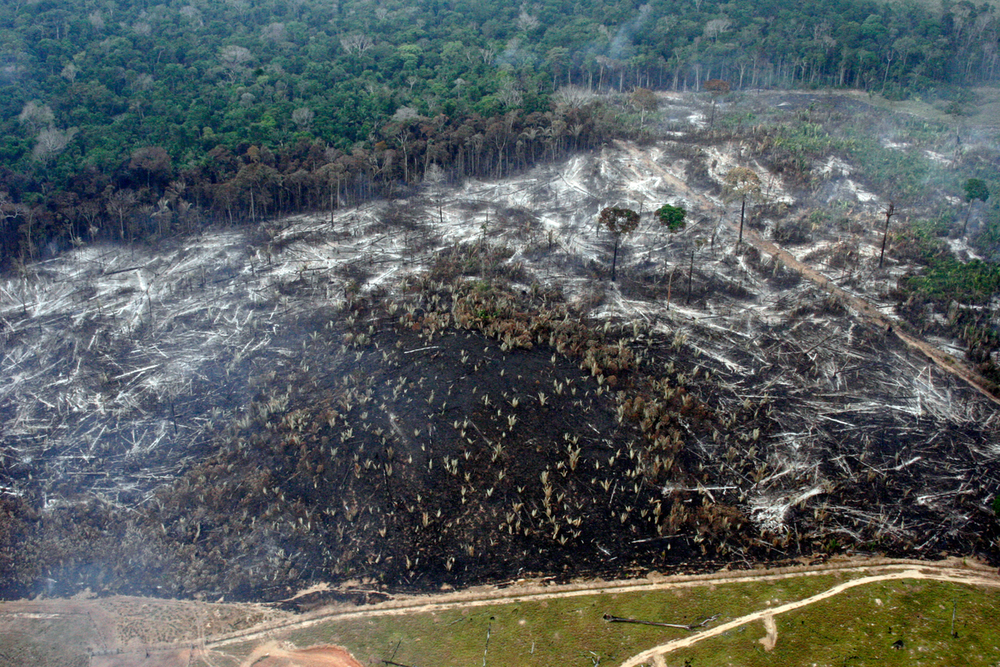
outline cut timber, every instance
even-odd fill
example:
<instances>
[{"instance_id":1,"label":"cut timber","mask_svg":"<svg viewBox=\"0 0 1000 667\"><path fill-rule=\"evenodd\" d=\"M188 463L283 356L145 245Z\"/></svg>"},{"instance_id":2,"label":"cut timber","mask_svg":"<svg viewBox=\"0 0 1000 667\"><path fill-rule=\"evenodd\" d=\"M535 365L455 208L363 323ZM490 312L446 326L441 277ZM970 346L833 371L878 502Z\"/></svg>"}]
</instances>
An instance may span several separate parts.
<instances>
[{"instance_id":1,"label":"cut timber","mask_svg":"<svg viewBox=\"0 0 1000 667\"><path fill-rule=\"evenodd\" d=\"M618 617L607 614L605 614L603 619L610 623L625 623L646 625L660 627L666 627L693 631L706 625L710 622L717 619L720 615L716 614L703 620L699 623L690 625L648 621L642 620Z\"/></svg>"}]
</instances>

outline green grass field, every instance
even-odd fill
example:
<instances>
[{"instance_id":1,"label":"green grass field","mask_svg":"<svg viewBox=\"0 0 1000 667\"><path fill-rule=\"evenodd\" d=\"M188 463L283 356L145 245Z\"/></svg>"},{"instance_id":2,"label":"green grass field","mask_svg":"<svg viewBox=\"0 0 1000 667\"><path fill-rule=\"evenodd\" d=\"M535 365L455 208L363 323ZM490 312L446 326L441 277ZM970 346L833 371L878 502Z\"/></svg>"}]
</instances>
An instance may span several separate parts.
<instances>
[{"instance_id":1,"label":"green grass field","mask_svg":"<svg viewBox=\"0 0 1000 667\"><path fill-rule=\"evenodd\" d=\"M765 666L792 665L908 666L931 665L995 665L1000 663L1000 626L996 621L1000 595L997 591L941 582L915 581L911 582L883 582L848 591L838 597L776 617L777 641L772 651L767 652L758 640L765 635L763 624L757 623L724 636L713 638L673 656L667 664ZM955 619L952 634L952 613Z\"/></svg>"},{"instance_id":2,"label":"green grass field","mask_svg":"<svg viewBox=\"0 0 1000 667\"><path fill-rule=\"evenodd\" d=\"M334 620L285 634L282 638L301 647L323 644L342 644L366 665L380 665L386 660L413 667L457 665L585 666L618 665L631 656L664 642L692 635L688 630L606 622L604 615L690 625L710 616L719 615L709 628L752 612L812 596L858 575L823 574L772 581L730 584L705 583L666 591L591 594L574 597L376 616L347 620ZM666 657L667 665L776 665L992 665L1000 663L1000 628L994 620L1000 605L1000 592L956 584L906 580L872 583L776 618L777 640L773 650L767 652L759 640L767 634L761 622L752 622ZM226 650L234 657L249 654L250 645L235 645ZM953 609L956 636L950 634Z\"/></svg>"}]
</instances>

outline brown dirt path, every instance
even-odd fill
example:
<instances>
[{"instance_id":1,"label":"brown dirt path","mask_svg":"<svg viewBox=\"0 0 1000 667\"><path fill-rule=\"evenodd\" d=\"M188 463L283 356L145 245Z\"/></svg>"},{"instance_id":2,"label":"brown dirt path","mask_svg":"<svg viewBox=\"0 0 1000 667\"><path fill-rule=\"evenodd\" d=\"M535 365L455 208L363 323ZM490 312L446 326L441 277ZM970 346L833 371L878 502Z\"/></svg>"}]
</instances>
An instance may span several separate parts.
<instances>
[{"instance_id":1,"label":"brown dirt path","mask_svg":"<svg viewBox=\"0 0 1000 667\"><path fill-rule=\"evenodd\" d=\"M622 663L621 667L638 667L651 663L673 651L691 646L702 641L755 621L764 621L772 649L776 638L776 627L774 617L830 598L852 588L882 581L912 579L931 580L982 586L1000 587L1000 581L995 577L986 577L955 570L935 572L927 572L921 569L906 569L906 570L851 580L833 587L823 592L802 600L754 612L691 636L671 641L641 652Z\"/></svg>"},{"instance_id":2,"label":"brown dirt path","mask_svg":"<svg viewBox=\"0 0 1000 667\"><path fill-rule=\"evenodd\" d=\"M773 243L763 239L753 230L744 228L743 239L762 253L770 255L832 295L864 318L887 330L891 324L893 333L908 347L921 353L943 371L961 379L996 405L1000 406L1000 399L989 391L987 381L976 371L927 342L900 330L899 321L884 314L866 300L839 287L828 277L797 259L787 251ZM689 197L709 207L717 205L703 195L693 191L682 181L658 165L643 151L633 144L616 140L616 145ZM730 227L737 229L737 223L731 220Z\"/></svg>"}]
</instances>

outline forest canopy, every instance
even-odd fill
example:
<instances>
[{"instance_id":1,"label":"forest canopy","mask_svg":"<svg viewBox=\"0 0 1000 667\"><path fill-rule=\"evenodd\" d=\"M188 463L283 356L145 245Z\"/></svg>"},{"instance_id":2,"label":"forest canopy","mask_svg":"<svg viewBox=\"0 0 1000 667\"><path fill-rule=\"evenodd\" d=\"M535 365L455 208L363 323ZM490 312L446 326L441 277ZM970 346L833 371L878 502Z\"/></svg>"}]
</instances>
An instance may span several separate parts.
<instances>
[{"instance_id":1,"label":"forest canopy","mask_svg":"<svg viewBox=\"0 0 1000 667\"><path fill-rule=\"evenodd\" d=\"M722 81L733 91L767 87L857 87L894 98L916 95L961 98L960 87L996 80L1000 21L992 6L946 2L936 11L918 4L807 0L801 3L692 0L639 3L545 1L522 5L496 0L423 0L414 3L313 0L143 2L20 0L0 4L0 214L0 262L39 256L91 238L139 240L217 220L255 219L280 212L325 207L381 194L422 179L429 170L436 176L499 175L568 150L596 145L614 131L614 119L592 102L593 92L628 92L638 89L700 90L706 81Z\"/></svg>"}]
</instances>

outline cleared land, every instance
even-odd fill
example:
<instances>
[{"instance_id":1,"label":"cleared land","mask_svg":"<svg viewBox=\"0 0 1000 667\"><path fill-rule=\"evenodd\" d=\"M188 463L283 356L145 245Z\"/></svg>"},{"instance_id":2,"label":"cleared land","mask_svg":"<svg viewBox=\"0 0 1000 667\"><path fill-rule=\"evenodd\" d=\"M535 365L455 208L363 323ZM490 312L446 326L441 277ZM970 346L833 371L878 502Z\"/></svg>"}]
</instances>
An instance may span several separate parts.
<instances>
[{"instance_id":1,"label":"cleared land","mask_svg":"<svg viewBox=\"0 0 1000 667\"><path fill-rule=\"evenodd\" d=\"M996 659L1000 634L993 621L1000 580L991 569L957 561L936 564L856 560L818 566L679 577L648 577L639 580L552 585L541 582L521 582L502 589L486 588L427 596L404 596L362 607L339 605L299 616L248 605L218 605L131 598L5 603L0 607L1 665L23 665L29 655L47 665L89 665L93 667L175 667L197 664L219 667L304 665L310 667L397 664L414 665L555 665L723 664L764 665L799 664L807 658L819 665L838 665L854 654L865 664L949 664L949 656L968 656L968 665L989 664ZM657 623L704 625L692 631L609 621L607 616ZM137 641L138 637L172 639L167 641Z\"/></svg>"},{"instance_id":2,"label":"cleared land","mask_svg":"<svg viewBox=\"0 0 1000 667\"><path fill-rule=\"evenodd\" d=\"M1 283L0 309L5 321L0 397L9 463L4 501L23 512L24 545L15 564L24 584L48 595L92 591L279 601L290 608L318 609L334 601L391 602L295 618L270 608L151 606L143 612L88 611L87 624L68 627L69 613L35 606L7 614L10 664L149 665L194 660L222 667L248 660L333 660L343 645L363 664L619 664L688 632L604 621L604 615L686 625L738 624L683 650L704 651L758 626L744 649L799 664L787 619L851 599L859 589L776 613L866 573L841 569L805 576L697 583L508 590L506 601L467 587L522 576L554 581L693 571L857 550L935 558L943 552L996 557L997 415L971 372L956 373L961 348L942 325L950 316L927 304L902 317L897 285L920 266L914 240L955 177L952 130L882 113L857 100L824 95L766 94L720 102L715 132L705 129L708 100L676 94L661 97L661 142L613 146L496 182L430 183L391 202L271 223L254 233L228 229L164 248L84 248ZM928 611L973 585L964 618L973 628L996 599L966 578L895 605L921 615L903 645L941 653ZM726 172L743 163L758 171L766 197L752 204L743 245L734 240L740 206L720 195ZM618 203L644 211L643 223L619 248L617 284L608 281L613 239L593 223L602 207ZM893 187L921 183L891 245L885 269L877 267L881 212ZM849 625L823 639L832 647L862 642L853 654L824 653L819 665L880 654L883 639ZM688 208L688 227L670 235L648 212L664 201ZM952 638L955 651L989 657L993 634L978 631ZM397 593L434 591L446 586L466 593L410 603ZM876 120L884 138L856 140L860 114ZM969 258L968 239L950 238L948 251ZM297 588L326 582L331 588L290 599ZM690 659L674 651L650 660Z\"/></svg>"}]
</instances>

